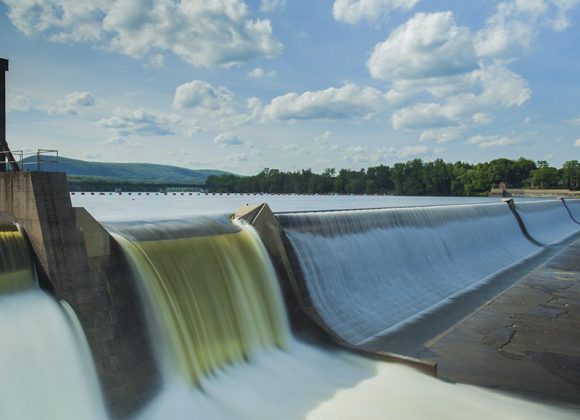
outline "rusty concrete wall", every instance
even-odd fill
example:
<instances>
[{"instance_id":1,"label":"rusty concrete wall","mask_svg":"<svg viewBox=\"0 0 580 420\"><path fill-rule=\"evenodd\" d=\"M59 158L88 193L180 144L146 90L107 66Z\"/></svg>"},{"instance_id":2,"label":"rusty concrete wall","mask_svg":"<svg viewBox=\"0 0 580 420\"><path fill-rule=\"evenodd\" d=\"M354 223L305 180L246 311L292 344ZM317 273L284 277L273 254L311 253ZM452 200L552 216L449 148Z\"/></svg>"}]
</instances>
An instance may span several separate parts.
<instances>
[{"instance_id":1,"label":"rusty concrete wall","mask_svg":"<svg viewBox=\"0 0 580 420\"><path fill-rule=\"evenodd\" d=\"M21 224L27 234L40 266L50 281L53 290L57 297L66 300L74 309L82 325L90 345L105 396L112 416L117 417L127 416L142 406L147 398L154 392L159 381L144 320L138 305L138 296L131 283L129 271L120 250L107 232L83 209L76 209L72 207L65 174L60 173L21 172L0 174L0 211L8 214Z\"/></svg>"}]
</instances>

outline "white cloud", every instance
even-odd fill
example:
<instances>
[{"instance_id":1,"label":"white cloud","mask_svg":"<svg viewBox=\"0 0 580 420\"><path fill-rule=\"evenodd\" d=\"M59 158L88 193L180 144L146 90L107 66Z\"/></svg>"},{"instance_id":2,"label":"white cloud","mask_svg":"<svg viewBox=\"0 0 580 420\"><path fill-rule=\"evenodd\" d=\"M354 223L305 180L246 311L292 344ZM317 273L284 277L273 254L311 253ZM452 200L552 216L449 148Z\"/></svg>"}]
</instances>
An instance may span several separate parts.
<instances>
[{"instance_id":1,"label":"white cloud","mask_svg":"<svg viewBox=\"0 0 580 420\"><path fill-rule=\"evenodd\" d=\"M493 120L493 118L488 114L484 112L479 112L474 114L473 113L472 119L474 124L477 125L485 125L490 124Z\"/></svg>"},{"instance_id":2,"label":"white cloud","mask_svg":"<svg viewBox=\"0 0 580 420\"><path fill-rule=\"evenodd\" d=\"M351 24L357 24L364 20L374 23L386 19L390 12L394 10L408 11L414 8L419 2L419 0L335 0L333 6L332 12L335 20Z\"/></svg>"},{"instance_id":3,"label":"white cloud","mask_svg":"<svg viewBox=\"0 0 580 420\"><path fill-rule=\"evenodd\" d=\"M320 144L327 145L330 143L330 139L332 136L332 132L330 131L326 131L321 134L317 136L314 137L314 141L316 144Z\"/></svg>"},{"instance_id":4,"label":"white cloud","mask_svg":"<svg viewBox=\"0 0 580 420\"><path fill-rule=\"evenodd\" d=\"M575 144L574 142L575 147L580 147L580 138L579 138L577 140L576 138Z\"/></svg>"},{"instance_id":5,"label":"white cloud","mask_svg":"<svg viewBox=\"0 0 580 420\"><path fill-rule=\"evenodd\" d=\"M565 123L573 125L580 126L580 117L576 117L578 118L575 118L565 121Z\"/></svg>"},{"instance_id":6,"label":"white cloud","mask_svg":"<svg viewBox=\"0 0 580 420\"><path fill-rule=\"evenodd\" d=\"M469 83L463 85L464 92L438 98L433 102L421 102L406 106L396 111L392 117L393 127L397 129L428 129L445 127L455 125L482 125L489 124L493 119L492 114L499 111L521 106L530 99L532 93L526 81L520 76L505 67L500 63L493 63L482 67L468 74Z\"/></svg>"},{"instance_id":7,"label":"white cloud","mask_svg":"<svg viewBox=\"0 0 580 420\"><path fill-rule=\"evenodd\" d=\"M422 145L409 145L401 147L381 147L370 150L365 146L351 146L344 149L342 159L346 161L362 164L372 164L383 163L390 160L397 159L399 160L423 156L429 153L429 147Z\"/></svg>"},{"instance_id":8,"label":"white cloud","mask_svg":"<svg viewBox=\"0 0 580 420\"><path fill-rule=\"evenodd\" d=\"M156 68L160 68L164 66L165 62L165 57L161 54L155 54L149 58L149 62L147 66L147 67Z\"/></svg>"},{"instance_id":9,"label":"white cloud","mask_svg":"<svg viewBox=\"0 0 580 420\"><path fill-rule=\"evenodd\" d=\"M376 46L367 64L372 76L393 82L387 96L391 104L404 105L393 114L392 121L394 129L430 129L461 125L485 125L492 121L494 112L520 106L529 100L532 92L523 78L507 68L503 62L484 62L477 59L473 43L473 37L469 28L457 26L451 12L428 14L418 13L406 23L395 29L387 39ZM421 97L422 102L408 103L422 93L428 93L432 98Z\"/></svg>"},{"instance_id":10,"label":"white cloud","mask_svg":"<svg viewBox=\"0 0 580 420\"><path fill-rule=\"evenodd\" d=\"M441 127L445 127L458 122L457 117L452 114L449 109L443 105L435 103L420 103L406 107L395 112L392 117L392 121L394 129L424 129Z\"/></svg>"},{"instance_id":11,"label":"white cloud","mask_svg":"<svg viewBox=\"0 0 580 420\"><path fill-rule=\"evenodd\" d=\"M276 76L277 72L275 70L267 71L259 67L257 67L248 72L248 76L257 79L267 77L272 77Z\"/></svg>"},{"instance_id":12,"label":"white cloud","mask_svg":"<svg viewBox=\"0 0 580 420\"><path fill-rule=\"evenodd\" d=\"M220 133L213 139L213 143L218 145L222 147L239 146L244 144L244 142L232 132L228 132L224 133Z\"/></svg>"},{"instance_id":13,"label":"white cloud","mask_svg":"<svg viewBox=\"0 0 580 420\"><path fill-rule=\"evenodd\" d=\"M51 113L76 115L81 108L89 108L95 106L96 102L93 96L89 92L83 91L75 91L71 93L66 95L65 98L59 101L53 106L49 108L49 112Z\"/></svg>"},{"instance_id":14,"label":"white cloud","mask_svg":"<svg viewBox=\"0 0 580 420\"><path fill-rule=\"evenodd\" d=\"M286 0L261 0L260 7L260 11L266 13L284 9L286 5Z\"/></svg>"},{"instance_id":15,"label":"white cloud","mask_svg":"<svg viewBox=\"0 0 580 420\"><path fill-rule=\"evenodd\" d=\"M263 108L260 99L256 97L252 97L247 100L247 107L248 113L246 121L256 121L260 119Z\"/></svg>"},{"instance_id":16,"label":"white cloud","mask_svg":"<svg viewBox=\"0 0 580 420\"><path fill-rule=\"evenodd\" d=\"M387 102L384 93L372 87L362 87L352 84L347 84L339 88L332 87L324 90L314 91L308 91L300 94L296 93L289 93L275 98L264 108L264 115L268 118L276 120L306 120L321 119L334 120L356 118L371 118L383 109Z\"/></svg>"},{"instance_id":17,"label":"white cloud","mask_svg":"<svg viewBox=\"0 0 580 420\"><path fill-rule=\"evenodd\" d=\"M493 135L489 136L478 135L472 137L468 139L468 143L476 145L481 148L499 147L504 146L512 145L521 143L521 140L504 136L500 137L500 136Z\"/></svg>"},{"instance_id":18,"label":"white cloud","mask_svg":"<svg viewBox=\"0 0 580 420\"><path fill-rule=\"evenodd\" d=\"M158 113L146 110L141 108L132 111L120 109L116 110L115 114L111 117L97 121L97 125L108 129L120 135L159 136L166 136L175 133L170 126L171 120Z\"/></svg>"},{"instance_id":19,"label":"white cloud","mask_svg":"<svg viewBox=\"0 0 580 420\"><path fill-rule=\"evenodd\" d=\"M423 131L420 136L420 141L434 141L437 143L444 143L457 140L463 137L464 133L466 129L464 126L452 126L448 127Z\"/></svg>"},{"instance_id":20,"label":"white cloud","mask_svg":"<svg viewBox=\"0 0 580 420\"><path fill-rule=\"evenodd\" d=\"M562 31L570 26L568 14L570 10L578 5L580 1L576 0L516 0L509 2L502 2L497 5L495 14L488 18L484 28L475 35L475 46L479 57L499 57L512 56L519 50L529 50L540 29L547 27L557 31Z\"/></svg>"},{"instance_id":21,"label":"white cloud","mask_svg":"<svg viewBox=\"0 0 580 420\"><path fill-rule=\"evenodd\" d=\"M140 148L141 144L139 143L130 141L122 137L118 136L114 136L108 138L101 142L104 145L109 147L122 146L130 148Z\"/></svg>"},{"instance_id":22,"label":"white cloud","mask_svg":"<svg viewBox=\"0 0 580 420\"><path fill-rule=\"evenodd\" d=\"M414 157L424 155L428 150L427 146L419 145L417 146L405 146L401 148L396 150L397 157L402 158Z\"/></svg>"},{"instance_id":23,"label":"white cloud","mask_svg":"<svg viewBox=\"0 0 580 420\"><path fill-rule=\"evenodd\" d=\"M385 80L404 80L423 79L435 77L447 77L463 73L478 68L470 32L468 28L457 26L451 12L430 13L432 14L419 13L405 23L394 30L386 40L376 45L367 64L370 74L375 78Z\"/></svg>"},{"instance_id":24,"label":"white cloud","mask_svg":"<svg viewBox=\"0 0 580 420\"><path fill-rule=\"evenodd\" d=\"M6 101L7 112L27 112L35 109L35 107L29 98L25 96L8 91Z\"/></svg>"},{"instance_id":25,"label":"white cloud","mask_svg":"<svg viewBox=\"0 0 580 420\"><path fill-rule=\"evenodd\" d=\"M176 88L173 101L173 107L178 110L192 110L202 112L217 112L227 114L232 113L233 97L233 93L224 87L215 87L208 83L201 80L195 80L181 85Z\"/></svg>"},{"instance_id":26,"label":"white cloud","mask_svg":"<svg viewBox=\"0 0 580 420\"><path fill-rule=\"evenodd\" d=\"M29 36L45 36L48 40L58 42L88 43L134 57L142 57L158 50L170 51L194 67L227 67L259 57L275 57L282 51L282 45L273 35L270 21L266 19L250 20L247 4L242 0L194 0L177 2L170 0L5 0L9 10L8 15L14 25L22 32Z\"/></svg>"},{"instance_id":27,"label":"white cloud","mask_svg":"<svg viewBox=\"0 0 580 420\"><path fill-rule=\"evenodd\" d=\"M525 104L531 97L532 92L525 79L508 68L509 60L499 60L500 54L491 53L491 43L484 47L483 43L492 40L486 38L490 28L501 20L513 30L508 39L521 45L527 37L526 28L515 29L514 23L500 17L516 15L527 22L545 21L551 10L568 10L580 0L564 0L565 4L552 0L531 0L499 3L494 17L490 18L481 32L475 33L465 26L459 26L451 12L419 13L397 28L383 41L376 45L367 63L368 70L372 77L390 82L390 88L386 95L390 104L398 108L391 117L394 129L412 129L427 130L421 136L421 140L431 139L441 142L459 138L456 132L444 132L446 128L461 127L461 131L473 127L490 124L498 113ZM496 47L503 51L508 47Z\"/></svg>"},{"instance_id":28,"label":"white cloud","mask_svg":"<svg viewBox=\"0 0 580 420\"><path fill-rule=\"evenodd\" d=\"M40 103L22 95L12 93L8 92L7 103L7 110L13 112L23 112L38 111L50 114L69 115L77 115L83 109L88 109L98 106L97 100L88 92L84 91L73 91L62 98L51 104L44 103Z\"/></svg>"}]
</instances>

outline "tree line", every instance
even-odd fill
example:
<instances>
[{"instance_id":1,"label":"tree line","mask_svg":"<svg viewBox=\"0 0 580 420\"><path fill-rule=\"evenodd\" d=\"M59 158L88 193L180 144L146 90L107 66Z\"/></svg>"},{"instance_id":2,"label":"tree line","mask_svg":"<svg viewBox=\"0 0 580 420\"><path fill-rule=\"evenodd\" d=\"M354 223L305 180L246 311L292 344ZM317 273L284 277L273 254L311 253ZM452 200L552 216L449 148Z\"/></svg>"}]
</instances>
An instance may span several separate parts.
<instances>
[{"instance_id":1,"label":"tree line","mask_svg":"<svg viewBox=\"0 0 580 420\"><path fill-rule=\"evenodd\" d=\"M210 176L206 181L206 187L209 192L244 193L356 194L432 195L437 196L463 196L486 195L493 188L504 182L507 188L566 188L572 190L580 190L580 163L576 160L567 161L559 168L552 167L545 161L534 161L522 157L514 160L502 158L474 165L463 162L448 163L440 159L427 162L417 159L395 164L391 166L381 165L358 170L342 169L338 171L333 168L326 169L321 173L316 173L309 169L286 172L275 169L266 168L256 175L250 176L224 175Z\"/></svg>"}]
</instances>

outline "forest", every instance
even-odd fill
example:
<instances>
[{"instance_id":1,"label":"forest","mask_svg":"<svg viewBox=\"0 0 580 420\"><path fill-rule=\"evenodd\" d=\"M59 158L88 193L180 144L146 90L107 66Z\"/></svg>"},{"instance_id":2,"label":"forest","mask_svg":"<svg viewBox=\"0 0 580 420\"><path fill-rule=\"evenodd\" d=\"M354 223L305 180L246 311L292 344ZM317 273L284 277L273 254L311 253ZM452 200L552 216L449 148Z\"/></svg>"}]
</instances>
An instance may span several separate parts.
<instances>
[{"instance_id":1,"label":"forest","mask_svg":"<svg viewBox=\"0 0 580 420\"><path fill-rule=\"evenodd\" d=\"M545 161L535 161L521 157L514 160L502 158L483 163L471 164L461 162L449 163L439 159L427 162L420 159L416 159L390 166L381 165L358 170L328 168L321 173L316 173L309 169L289 172L266 168L256 175L250 176L225 175L209 176L206 181L205 186L208 192L244 193L354 194L381 194L445 196L470 196L485 195L502 182L509 188L530 188L547 189L558 188L574 190L580 189L580 163L576 160L567 161L559 168L552 167Z\"/></svg>"}]
</instances>

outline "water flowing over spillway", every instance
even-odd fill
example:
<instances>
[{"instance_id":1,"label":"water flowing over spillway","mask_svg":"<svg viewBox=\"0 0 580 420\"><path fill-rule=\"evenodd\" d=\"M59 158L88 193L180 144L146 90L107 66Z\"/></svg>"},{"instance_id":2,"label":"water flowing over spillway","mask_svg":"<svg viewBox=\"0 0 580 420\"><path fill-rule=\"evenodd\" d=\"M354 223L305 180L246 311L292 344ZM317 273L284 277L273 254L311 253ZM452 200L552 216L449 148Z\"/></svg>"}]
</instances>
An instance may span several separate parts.
<instances>
[{"instance_id":1,"label":"water flowing over spillway","mask_svg":"<svg viewBox=\"0 0 580 420\"><path fill-rule=\"evenodd\" d=\"M429 312L457 300L460 295L471 288L478 287L494 274L535 253L540 249L525 238L507 205L499 203L468 206L458 206L283 214L277 216L284 228L298 258L310 299L322 319L331 330L342 339L353 344L360 344L379 336L394 332L420 317L428 317Z\"/></svg>"},{"instance_id":2,"label":"water flowing over spillway","mask_svg":"<svg viewBox=\"0 0 580 420\"><path fill-rule=\"evenodd\" d=\"M15 225L7 225L5 226L0 226L0 270L2 270L2 274L0 278L0 294L14 291L27 289L33 286L35 282L35 278L30 256L25 239L21 231L19 231Z\"/></svg>"},{"instance_id":3,"label":"water flowing over spillway","mask_svg":"<svg viewBox=\"0 0 580 420\"><path fill-rule=\"evenodd\" d=\"M190 419L211 420L308 419L313 420L354 418L381 419L387 417L460 419L468 409L474 418L488 418L498 413L512 419L537 417L570 418L574 415L566 411L514 399L488 391L467 386L446 384L403 366L371 361L337 350L321 349L293 338L289 333L283 304L271 263L257 235L249 226L238 227L208 219L200 221L181 221L109 225L132 261L137 281L144 283L144 308L152 315L163 358L169 356L170 363L165 363L166 382L163 390L140 415L140 419ZM430 399L417 408L416 395L430 395Z\"/></svg>"},{"instance_id":4,"label":"water flowing over spillway","mask_svg":"<svg viewBox=\"0 0 580 420\"><path fill-rule=\"evenodd\" d=\"M576 223L580 223L580 199L566 199L566 204L571 214L571 215Z\"/></svg>"},{"instance_id":5,"label":"water flowing over spillway","mask_svg":"<svg viewBox=\"0 0 580 420\"><path fill-rule=\"evenodd\" d=\"M249 226L243 229L208 221L206 225L183 236L183 223L168 222L155 225L127 226L119 228L128 240L122 241L142 282L147 299L154 308L152 312L157 323L168 341L175 371L197 384L205 377L228 364L239 363L250 358L257 351L277 346L286 347L288 338L288 329L279 291L276 285L272 269L266 262L268 257ZM213 232L207 232L209 226L213 227Z\"/></svg>"},{"instance_id":6,"label":"water flowing over spillway","mask_svg":"<svg viewBox=\"0 0 580 420\"><path fill-rule=\"evenodd\" d=\"M8 420L30 419L103 419L107 418L90 355L82 331L75 328L78 323L74 314L60 307L57 301L36 287L34 274L29 253L21 233L15 229L0 232L0 418Z\"/></svg>"},{"instance_id":7,"label":"water flowing over spillway","mask_svg":"<svg viewBox=\"0 0 580 420\"><path fill-rule=\"evenodd\" d=\"M518 203L516 207L524 222L530 235L539 242L548 245L554 244L565 240L580 230L580 225L573 220L570 213L560 199L559 200L545 201ZM570 205L573 210L575 208L575 204L572 200Z\"/></svg>"}]
</instances>

